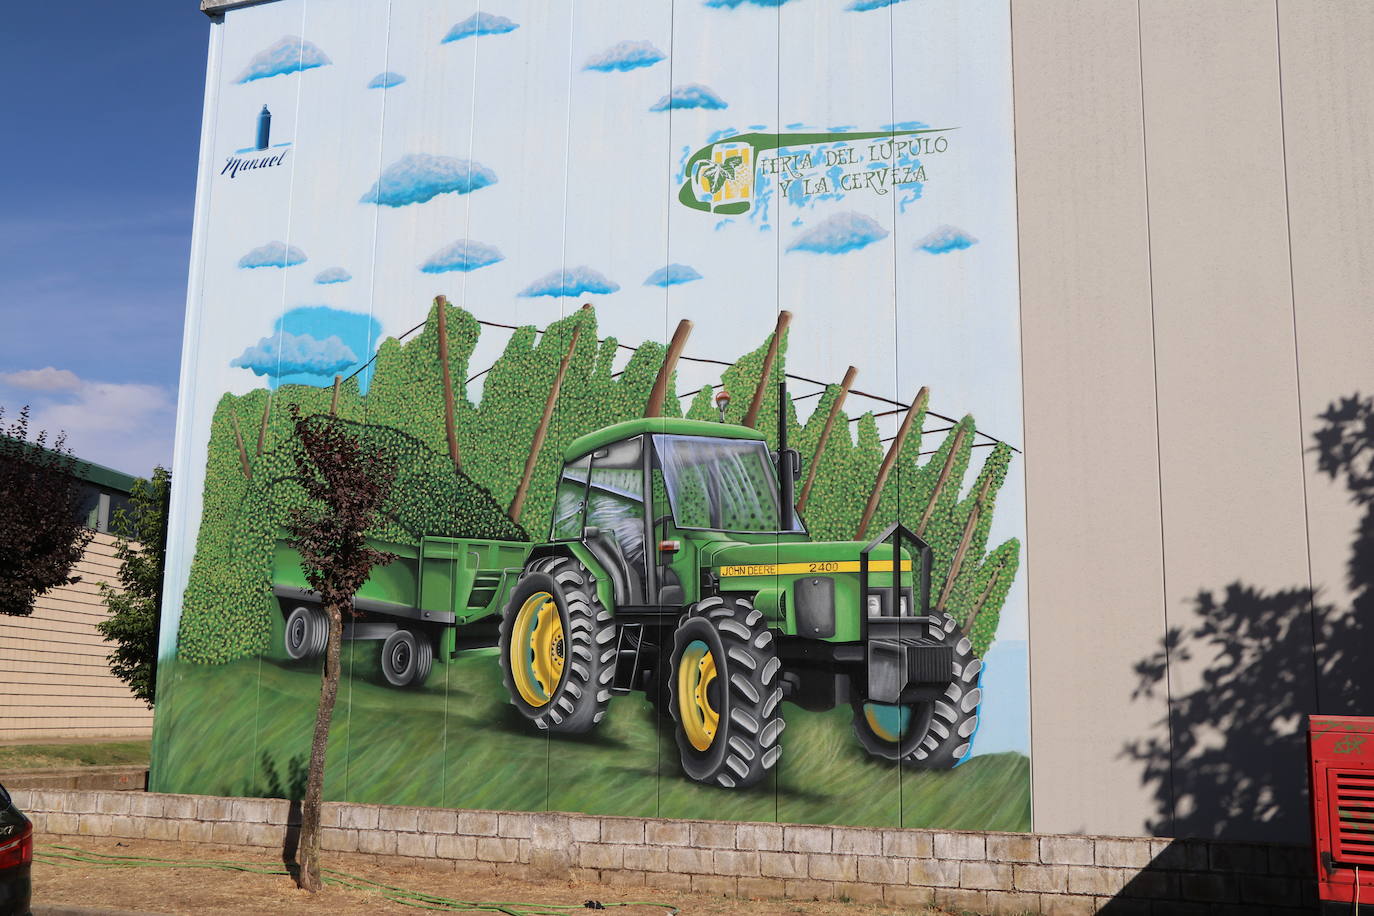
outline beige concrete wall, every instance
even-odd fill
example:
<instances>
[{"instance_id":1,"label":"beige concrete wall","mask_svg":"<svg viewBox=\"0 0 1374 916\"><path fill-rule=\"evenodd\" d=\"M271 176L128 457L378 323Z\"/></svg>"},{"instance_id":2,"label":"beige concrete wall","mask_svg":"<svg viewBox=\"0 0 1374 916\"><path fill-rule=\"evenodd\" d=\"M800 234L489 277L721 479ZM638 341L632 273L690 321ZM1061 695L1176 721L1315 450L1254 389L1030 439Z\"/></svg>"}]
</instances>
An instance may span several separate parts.
<instances>
[{"instance_id":1,"label":"beige concrete wall","mask_svg":"<svg viewBox=\"0 0 1374 916\"><path fill-rule=\"evenodd\" d=\"M0 617L0 740L95 736L150 736L153 712L131 695L127 687L110 673L106 658L110 650L94 626L109 614L99 595L99 581L117 582L118 563L114 555L114 537L97 532L74 571L83 580L38 598L31 617Z\"/></svg>"},{"instance_id":2,"label":"beige concrete wall","mask_svg":"<svg viewBox=\"0 0 1374 916\"><path fill-rule=\"evenodd\" d=\"M1374 9L1363 3L1256 0L1012 0L1026 417L1035 830L1054 832L1149 833L1299 841L1307 834L1303 716L1312 712L1374 712L1355 672L1370 643L1355 612L1370 580L1370 558L1356 553L1356 533L1367 508L1345 478L1324 473L1318 442L1328 405L1369 389L1374 257L1367 252L1374 188L1364 156L1374 125L1365 101L1374 95Z\"/></svg>"}]
</instances>

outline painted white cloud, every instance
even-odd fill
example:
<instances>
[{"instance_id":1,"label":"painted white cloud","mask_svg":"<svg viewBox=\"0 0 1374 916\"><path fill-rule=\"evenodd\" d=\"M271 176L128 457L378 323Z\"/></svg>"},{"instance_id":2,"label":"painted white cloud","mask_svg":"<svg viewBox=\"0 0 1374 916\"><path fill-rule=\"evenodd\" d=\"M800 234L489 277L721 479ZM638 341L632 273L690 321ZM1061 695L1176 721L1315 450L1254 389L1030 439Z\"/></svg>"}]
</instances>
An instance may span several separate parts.
<instances>
[{"instance_id":1,"label":"painted white cloud","mask_svg":"<svg viewBox=\"0 0 1374 916\"><path fill-rule=\"evenodd\" d=\"M619 284L607 278L599 272L587 266L577 266L553 271L536 280L518 294L522 297L571 297L587 293L600 294L608 294L620 290Z\"/></svg>"},{"instance_id":2,"label":"painted white cloud","mask_svg":"<svg viewBox=\"0 0 1374 916\"><path fill-rule=\"evenodd\" d=\"M725 109L729 105L707 86L700 84L685 84L673 87L671 93L664 96L650 108L651 112L666 111L672 109L690 109L694 108L713 109Z\"/></svg>"},{"instance_id":3,"label":"painted white cloud","mask_svg":"<svg viewBox=\"0 0 1374 916\"><path fill-rule=\"evenodd\" d=\"M235 80L241 84L278 75L322 67L332 63L331 59L315 44L297 36L287 35L256 54Z\"/></svg>"},{"instance_id":4,"label":"painted white cloud","mask_svg":"<svg viewBox=\"0 0 1374 916\"><path fill-rule=\"evenodd\" d=\"M497 180L496 173L477 162L451 157L418 153L404 156L386 168L378 180L360 199L360 203L373 203L394 207L426 202L439 195L449 192L463 194L494 184Z\"/></svg>"},{"instance_id":5,"label":"painted white cloud","mask_svg":"<svg viewBox=\"0 0 1374 916\"><path fill-rule=\"evenodd\" d=\"M301 373L327 375L339 372L357 362L357 354L338 336L332 335L320 340L307 333L295 334L283 331L274 336L261 338L257 345L249 347L239 356L230 361L230 366L246 368L261 376L283 376Z\"/></svg>"},{"instance_id":6,"label":"painted white cloud","mask_svg":"<svg viewBox=\"0 0 1374 916\"><path fill-rule=\"evenodd\" d=\"M701 279L702 275L695 269L687 264L673 263L654 271L643 283L647 286L666 287L690 282Z\"/></svg>"},{"instance_id":7,"label":"painted white cloud","mask_svg":"<svg viewBox=\"0 0 1374 916\"><path fill-rule=\"evenodd\" d=\"M455 24L444 37L440 43L448 43L471 37L506 33L519 28L518 24L506 17L484 12L478 12Z\"/></svg>"},{"instance_id":8,"label":"painted white cloud","mask_svg":"<svg viewBox=\"0 0 1374 916\"><path fill-rule=\"evenodd\" d=\"M67 444L77 457L146 477L156 463L169 467L172 449L174 404L170 392L159 386L141 383L118 383L88 380L70 370L46 367L0 373L0 400L9 415L25 404L31 407L30 431L47 430L50 440L62 432L67 434Z\"/></svg>"},{"instance_id":9,"label":"painted white cloud","mask_svg":"<svg viewBox=\"0 0 1374 916\"><path fill-rule=\"evenodd\" d=\"M846 6L846 10L857 11L869 11L887 7L899 2L903 2L903 0L852 0L852 2Z\"/></svg>"},{"instance_id":10,"label":"painted white cloud","mask_svg":"<svg viewBox=\"0 0 1374 916\"><path fill-rule=\"evenodd\" d=\"M496 263L504 259L504 255L494 246L468 239L460 239L433 253L420 267L421 271L428 273L440 273L452 271L466 272Z\"/></svg>"},{"instance_id":11,"label":"painted white cloud","mask_svg":"<svg viewBox=\"0 0 1374 916\"><path fill-rule=\"evenodd\" d=\"M651 66L656 63L666 59L666 55L649 41L638 40L624 40L589 58L584 65L584 69L603 72L624 71Z\"/></svg>"},{"instance_id":12,"label":"painted white cloud","mask_svg":"<svg viewBox=\"0 0 1374 916\"><path fill-rule=\"evenodd\" d=\"M951 225L941 225L916 243L916 248L932 254L944 254L959 250L966 249L977 243L978 239Z\"/></svg>"},{"instance_id":13,"label":"painted white cloud","mask_svg":"<svg viewBox=\"0 0 1374 916\"><path fill-rule=\"evenodd\" d=\"M74 372L49 366L40 369L22 370L6 373L0 373L0 382L16 388L34 391L59 392L67 392L79 390L82 384L81 380Z\"/></svg>"},{"instance_id":14,"label":"painted white cloud","mask_svg":"<svg viewBox=\"0 0 1374 916\"><path fill-rule=\"evenodd\" d=\"M388 89L406 82L406 77L401 74L391 71L387 71L378 74L369 81L366 88L373 89Z\"/></svg>"},{"instance_id":15,"label":"painted white cloud","mask_svg":"<svg viewBox=\"0 0 1374 916\"><path fill-rule=\"evenodd\" d=\"M788 247L787 251L802 251L826 254L839 254L861 249L890 235L888 230L871 217L855 212L841 212L832 215L799 236Z\"/></svg>"},{"instance_id":16,"label":"painted white cloud","mask_svg":"<svg viewBox=\"0 0 1374 916\"><path fill-rule=\"evenodd\" d=\"M271 241L244 254L238 261L238 268L251 269L271 267L276 268L284 268L304 263L308 258L301 248L278 241Z\"/></svg>"},{"instance_id":17,"label":"painted white cloud","mask_svg":"<svg viewBox=\"0 0 1374 916\"><path fill-rule=\"evenodd\" d=\"M346 282L352 279L352 275L344 267L331 267L320 272L315 276L314 280L315 284L326 285Z\"/></svg>"}]
</instances>

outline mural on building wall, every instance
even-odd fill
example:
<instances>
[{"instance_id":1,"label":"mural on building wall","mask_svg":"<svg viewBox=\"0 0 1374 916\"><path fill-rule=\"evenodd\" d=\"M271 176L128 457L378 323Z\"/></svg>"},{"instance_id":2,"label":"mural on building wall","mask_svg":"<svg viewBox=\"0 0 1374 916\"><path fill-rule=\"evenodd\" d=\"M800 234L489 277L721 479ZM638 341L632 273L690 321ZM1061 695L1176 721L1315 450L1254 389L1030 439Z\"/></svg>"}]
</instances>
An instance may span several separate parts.
<instances>
[{"instance_id":1,"label":"mural on building wall","mask_svg":"<svg viewBox=\"0 0 1374 916\"><path fill-rule=\"evenodd\" d=\"M153 781L161 791L288 795L302 782L327 627L282 528L303 494L294 477L289 407L335 416L397 463L396 487L371 536L399 559L372 574L345 629L345 680L331 738L326 797L399 804L857 824L1030 829L1015 240L1005 3L703 4L676 18L668 3L550 14L536 1L398 9L374 0L350 0L356 16L313 15L318 0L281 0L229 13L216 27L192 278L178 464ZM787 43L822 28L844 75ZM908 37L916 58L891 54Z\"/></svg>"}]
</instances>

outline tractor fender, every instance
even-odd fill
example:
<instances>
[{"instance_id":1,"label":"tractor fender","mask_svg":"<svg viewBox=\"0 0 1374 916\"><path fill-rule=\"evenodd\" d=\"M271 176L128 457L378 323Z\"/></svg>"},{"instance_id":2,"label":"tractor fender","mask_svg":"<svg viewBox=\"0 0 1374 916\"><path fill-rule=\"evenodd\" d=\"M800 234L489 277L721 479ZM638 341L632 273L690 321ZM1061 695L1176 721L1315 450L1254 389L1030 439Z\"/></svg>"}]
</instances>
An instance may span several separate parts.
<instances>
[{"instance_id":1,"label":"tractor fender","mask_svg":"<svg viewBox=\"0 0 1374 916\"><path fill-rule=\"evenodd\" d=\"M548 557L564 556L574 558L592 573L597 596L604 607L614 613L616 605L612 580L602 565L583 544L574 541L539 545L531 550L524 563L527 569L534 561Z\"/></svg>"}]
</instances>

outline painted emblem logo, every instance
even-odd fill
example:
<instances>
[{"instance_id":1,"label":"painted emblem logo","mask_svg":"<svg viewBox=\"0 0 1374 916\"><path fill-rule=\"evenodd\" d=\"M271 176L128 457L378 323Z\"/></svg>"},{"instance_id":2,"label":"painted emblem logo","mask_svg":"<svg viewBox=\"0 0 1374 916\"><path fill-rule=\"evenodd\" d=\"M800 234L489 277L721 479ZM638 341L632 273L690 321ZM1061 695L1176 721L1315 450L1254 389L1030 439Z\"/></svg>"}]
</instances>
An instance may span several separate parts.
<instances>
[{"instance_id":1,"label":"painted emblem logo","mask_svg":"<svg viewBox=\"0 0 1374 916\"><path fill-rule=\"evenodd\" d=\"M270 143L272 114L265 103L256 119L254 145L237 150L229 156L221 170L220 175L227 175L232 179L238 177L240 172L258 169L275 167L283 164L291 145L290 141L279 143L274 146Z\"/></svg>"},{"instance_id":2,"label":"painted emblem logo","mask_svg":"<svg viewBox=\"0 0 1374 916\"><path fill-rule=\"evenodd\" d=\"M852 192L869 192L880 196L917 186L928 179L923 157L946 153L952 128L918 128L862 132L750 133L726 137L696 151L686 160L679 201L694 209L724 215L746 214L773 181L782 198L797 203L818 195L843 196Z\"/></svg>"}]
</instances>

